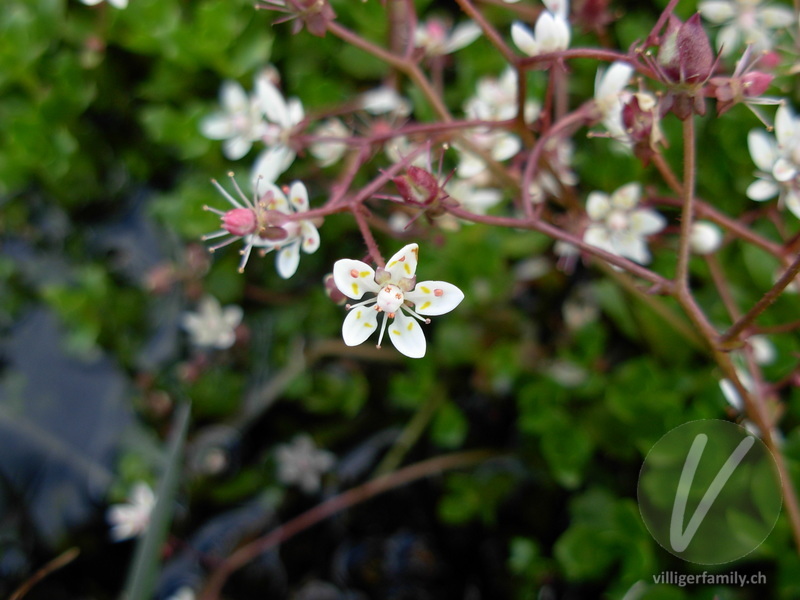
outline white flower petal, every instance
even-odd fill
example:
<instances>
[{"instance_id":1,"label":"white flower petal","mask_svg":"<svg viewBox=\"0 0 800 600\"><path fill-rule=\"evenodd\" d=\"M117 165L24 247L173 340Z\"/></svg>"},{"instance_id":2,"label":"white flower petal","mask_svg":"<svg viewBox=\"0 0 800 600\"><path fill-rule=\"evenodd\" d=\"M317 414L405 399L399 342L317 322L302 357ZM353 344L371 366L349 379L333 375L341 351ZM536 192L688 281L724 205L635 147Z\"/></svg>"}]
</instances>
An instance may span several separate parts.
<instances>
[{"instance_id":1,"label":"white flower petal","mask_svg":"<svg viewBox=\"0 0 800 600\"><path fill-rule=\"evenodd\" d=\"M785 158L779 158L775 163L772 169L772 174L776 181L781 182L787 182L793 180L797 174L797 166L791 161Z\"/></svg>"},{"instance_id":2,"label":"white flower petal","mask_svg":"<svg viewBox=\"0 0 800 600\"><path fill-rule=\"evenodd\" d=\"M717 36L716 46L722 56L729 56L740 46L742 37L740 29L734 25L729 25L721 28Z\"/></svg>"},{"instance_id":3,"label":"white flower petal","mask_svg":"<svg viewBox=\"0 0 800 600\"><path fill-rule=\"evenodd\" d=\"M733 3L727 0L708 0L698 3L698 9L702 17L715 24L722 24L734 18L736 14Z\"/></svg>"},{"instance_id":4,"label":"white flower petal","mask_svg":"<svg viewBox=\"0 0 800 600\"><path fill-rule=\"evenodd\" d=\"M618 253L612 243L607 230L603 227L598 225L591 225L585 230L583 238L585 243L599 248L614 254L618 254Z\"/></svg>"},{"instance_id":5,"label":"white flower petal","mask_svg":"<svg viewBox=\"0 0 800 600\"><path fill-rule=\"evenodd\" d=\"M317 228L309 221L304 220L300 224L300 228L302 240L302 248L304 252L310 254L315 252L320 247L320 237Z\"/></svg>"},{"instance_id":6,"label":"white flower petal","mask_svg":"<svg viewBox=\"0 0 800 600\"><path fill-rule=\"evenodd\" d=\"M512 24L511 31L512 40L513 40L518 49L528 56L535 56L539 54L539 46L533 34L528 27L517 21Z\"/></svg>"},{"instance_id":7,"label":"white flower petal","mask_svg":"<svg viewBox=\"0 0 800 600\"><path fill-rule=\"evenodd\" d=\"M521 150L521 142L517 136L508 133L504 133L497 136L491 150L491 155L494 160L501 161L506 160L516 155Z\"/></svg>"},{"instance_id":8,"label":"white flower petal","mask_svg":"<svg viewBox=\"0 0 800 600\"><path fill-rule=\"evenodd\" d=\"M368 265L362 261L350 259L340 259L334 265L333 272L334 282L340 292L350 298L358 300L362 297L365 292L371 292L376 293L380 290L380 286L375 282L375 271Z\"/></svg>"},{"instance_id":9,"label":"white flower petal","mask_svg":"<svg viewBox=\"0 0 800 600\"><path fill-rule=\"evenodd\" d=\"M630 210L638 204L641 193L641 187L638 183L634 182L625 185L616 190L611 196L611 205L615 208Z\"/></svg>"},{"instance_id":10,"label":"white flower petal","mask_svg":"<svg viewBox=\"0 0 800 600\"><path fill-rule=\"evenodd\" d=\"M777 141L782 151L786 151L794 145L794 138L797 138L798 128L797 123L790 108L785 104L781 104L776 112L775 121L775 133Z\"/></svg>"},{"instance_id":11,"label":"white flower petal","mask_svg":"<svg viewBox=\"0 0 800 600\"><path fill-rule=\"evenodd\" d=\"M223 143L223 154L230 160L237 160L245 156L249 151L252 146L252 142L240 136L235 136L228 139Z\"/></svg>"},{"instance_id":12,"label":"white flower petal","mask_svg":"<svg viewBox=\"0 0 800 600\"><path fill-rule=\"evenodd\" d=\"M569 11L569 4L568 0L544 0L544 4L550 12L564 20L567 20Z\"/></svg>"},{"instance_id":13,"label":"white flower petal","mask_svg":"<svg viewBox=\"0 0 800 600\"><path fill-rule=\"evenodd\" d=\"M609 196L602 192L594 191L589 194L587 201L587 206L586 208L589 218L594 221L598 221L602 219L607 215L611 208L611 204Z\"/></svg>"},{"instance_id":14,"label":"white flower petal","mask_svg":"<svg viewBox=\"0 0 800 600\"><path fill-rule=\"evenodd\" d=\"M417 284L414 290L404 294L405 298L415 304L414 309L419 315L434 316L444 314L453 310L464 298L463 292L455 285L442 281L425 281Z\"/></svg>"},{"instance_id":15,"label":"white flower petal","mask_svg":"<svg viewBox=\"0 0 800 600\"><path fill-rule=\"evenodd\" d=\"M378 312L373 307L360 306L350 309L343 323L342 330L343 339L346 345L351 346L355 346L360 344L367 340L377 329Z\"/></svg>"},{"instance_id":16,"label":"white flower petal","mask_svg":"<svg viewBox=\"0 0 800 600\"><path fill-rule=\"evenodd\" d=\"M664 217L656 211L649 209L639 209L632 212L630 219L630 230L632 234L642 236L650 235L661 231L666 225L666 221Z\"/></svg>"},{"instance_id":17,"label":"white flower petal","mask_svg":"<svg viewBox=\"0 0 800 600\"><path fill-rule=\"evenodd\" d=\"M760 20L764 27L772 29L786 28L795 25L795 19L794 12L789 7L773 5L775 6L765 6L759 10L758 15Z\"/></svg>"},{"instance_id":18,"label":"white flower petal","mask_svg":"<svg viewBox=\"0 0 800 600\"><path fill-rule=\"evenodd\" d=\"M426 340L420 324L417 320L404 314L402 309L395 314L395 319L388 325L388 332L389 336L397 350L403 354L411 358L419 358L423 357L426 351Z\"/></svg>"},{"instance_id":19,"label":"white flower petal","mask_svg":"<svg viewBox=\"0 0 800 600\"><path fill-rule=\"evenodd\" d=\"M255 163L251 173L251 179L255 182L260 176L264 181L274 182L288 168L295 157L295 153L287 147L282 145L278 145L268 149L261 153Z\"/></svg>"},{"instance_id":20,"label":"white flower petal","mask_svg":"<svg viewBox=\"0 0 800 600\"><path fill-rule=\"evenodd\" d=\"M386 264L386 269L390 274L390 282L396 283L405 278L410 278L414 276L416 271L418 259L418 244L414 243L406 245L402 248L389 259Z\"/></svg>"},{"instance_id":21,"label":"white flower petal","mask_svg":"<svg viewBox=\"0 0 800 600\"><path fill-rule=\"evenodd\" d=\"M445 52L448 54L467 46L480 37L482 31L475 21L466 21L455 27L452 31L449 39L445 45Z\"/></svg>"},{"instance_id":22,"label":"white flower petal","mask_svg":"<svg viewBox=\"0 0 800 600\"><path fill-rule=\"evenodd\" d=\"M648 264L650 261L650 255L645 242L641 237L632 232L628 232L616 237L613 241L617 254L628 258L641 264Z\"/></svg>"},{"instance_id":23,"label":"white flower petal","mask_svg":"<svg viewBox=\"0 0 800 600\"><path fill-rule=\"evenodd\" d=\"M300 181L296 181L292 183L289 194L289 201L296 212L306 212L309 207L308 194L305 185Z\"/></svg>"},{"instance_id":24,"label":"white flower petal","mask_svg":"<svg viewBox=\"0 0 800 600\"><path fill-rule=\"evenodd\" d=\"M771 171L774 163L778 156L776 143L773 137L762 130L751 130L748 135L748 147L753 161L760 170L767 172Z\"/></svg>"},{"instance_id":25,"label":"white flower petal","mask_svg":"<svg viewBox=\"0 0 800 600\"><path fill-rule=\"evenodd\" d=\"M276 267L279 274L282 278L287 279L291 278L296 272L299 264L300 256L300 240L290 243L280 248L276 258Z\"/></svg>"},{"instance_id":26,"label":"white flower petal","mask_svg":"<svg viewBox=\"0 0 800 600\"><path fill-rule=\"evenodd\" d=\"M747 197L755 201L764 201L774 197L780 192L780 187L774 182L770 180L759 179L749 185L746 191Z\"/></svg>"},{"instance_id":27,"label":"white flower petal","mask_svg":"<svg viewBox=\"0 0 800 600\"><path fill-rule=\"evenodd\" d=\"M794 189L790 189L783 197L784 204L796 217L800 219L800 195Z\"/></svg>"},{"instance_id":28,"label":"white flower petal","mask_svg":"<svg viewBox=\"0 0 800 600\"><path fill-rule=\"evenodd\" d=\"M200 126L201 134L210 139L217 140L227 139L235 133L235 129L228 115L223 113L213 113L201 121Z\"/></svg>"},{"instance_id":29,"label":"white flower petal","mask_svg":"<svg viewBox=\"0 0 800 600\"><path fill-rule=\"evenodd\" d=\"M256 93L261 109L269 120L285 128L292 126L289 109L283 96L272 82L265 77L258 77L256 81Z\"/></svg>"},{"instance_id":30,"label":"white flower petal","mask_svg":"<svg viewBox=\"0 0 800 600\"><path fill-rule=\"evenodd\" d=\"M598 70L595 87L595 100L600 104L606 101L608 97L616 98L628 84L634 71L633 67L626 63L617 61L613 63L607 70L603 71Z\"/></svg>"}]
</instances>

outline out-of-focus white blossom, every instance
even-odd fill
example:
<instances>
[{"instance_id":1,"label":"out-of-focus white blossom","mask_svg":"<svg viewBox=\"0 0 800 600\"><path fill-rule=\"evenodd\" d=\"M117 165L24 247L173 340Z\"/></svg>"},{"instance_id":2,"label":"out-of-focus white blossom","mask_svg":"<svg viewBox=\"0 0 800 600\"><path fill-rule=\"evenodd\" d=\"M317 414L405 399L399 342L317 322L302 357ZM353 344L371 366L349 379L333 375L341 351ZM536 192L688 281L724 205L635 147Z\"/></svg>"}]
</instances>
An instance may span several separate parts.
<instances>
[{"instance_id":1,"label":"out-of-focus white blossom","mask_svg":"<svg viewBox=\"0 0 800 600\"><path fill-rule=\"evenodd\" d=\"M107 520L111 526L110 535L114 541L121 541L138 536L146 530L150 520L150 516L155 505L156 499L151 487L142 481L133 486L127 502L110 506L106 514Z\"/></svg>"},{"instance_id":2,"label":"out-of-focus white blossom","mask_svg":"<svg viewBox=\"0 0 800 600\"><path fill-rule=\"evenodd\" d=\"M315 135L320 139L312 143L309 148L310 152L317 159L319 166L324 167L329 166L339 161L347 149L347 144L346 140L351 137L351 132L340 119L334 118L329 118L322 123L315 131Z\"/></svg>"},{"instance_id":3,"label":"out-of-focus white blossom","mask_svg":"<svg viewBox=\"0 0 800 600\"><path fill-rule=\"evenodd\" d=\"M258 98L248 96L243 87L235 81L225 81L222 86L220 92L221 111L211 114L200 122L200 129L203 135L214 140L224 140L223 147L223 154L230 160L240 159L248 153L254 142L259 140L267 132L267 124L264 119Z\"/></svg>"},{"instance_id":4,"label":"out-of-focus white blossom","mask_svg":"<svg viewBox=\"0 0 800 600\"><path fill-rule=\"evenodd\" d=\"M208 348L225 349L230 347L234 344L236 337L235 329L242 322L243 312L241 307L233 305L222 308L218 301L213 296L207 295L200 300L197 312L188 311L184 313L181 322L182 327L187 331L191 344L199 348Z\"/></svg>"},{"instance_id":5,"label":"out-of-focus white blossom","mask_svg":"<svg viewBox=\"0 0 800 600\"><path fill-rule=\"evenodd\" d=\"M765 201L779 194L781 204L787 207L794 215L800 218L800 121L784 103L776 111L774 136L762 130L752 130L748 136L748 145L753 161L760 170L756 174L758 179L748 187L746 193L749 198L756 201Z\"/></svg>"},{"instance_id":6,"label":"out-of-focus white blossom","mask_svg":"<svg viewBox=\"0 0 800 600\"><path fill-rule=\"evenodd\" d=\"M755 0L706 0L699 3L698 8L702 17L714 24L722 26L717 36L716 43L717 48L723 56L728 56L744 44L752 45L754 52L768 51L774 46L777 30L796 26L793 10L786 6Z\"/></svg>"},{"instance_id":7,"label":"out-of-focus white blossom","mask_svg":"<svg viewBox=\"0 0 800 600\"><path fill-rule=\"evenodd\" d=\"M545 4L548 10L543 11L539 16L532 32L528 27L518 21L512 24L511 35L516 46L524 53L529 56L537 56L543 54L565 50L569 47L571 32L568 17L569 6L567 0L546 0Z\"/></svg>"},{"instance_id":8,"label":"out-of-focus white blossom","mask_svg":"<svg viewBox=\"0 0 800 600\"><path fill-rule=\"evenodd\" d=\"M364 110L373 115L391 115L399 117L406 117L411 113L412 107L411 102L407 99L398 94L396 90L386 86L383 86L363 93L358 100L359 107Z\"/></svg>"},{"instance_id":9,"label":"out-of-focus white blossom","mask_svg":"<svg viewBox=\"0 0 800 600\"><path fill-rule=\"evenodd\" d=\"M587 214L592 221L584 234L585 242L614 254L626 257L641 264L646 264L651 260L647 246L646 237L663 229L666 223L664 217L650 209L638 207L641 189L638 183L630 183L618 189L610 195L600 192L592 192L587 200Z\"/></svg>"},{"instance_id":10,"label":"out-of-focus white blossom","mask_svg":"<svg viewBox=\"0 0 800 600\"><path fill-rule=\"evenodd\" d=\"M297 485L306 493L314 493L319 490L321 477L325 473L332 469L336 462L335 455L327 451L318 449L310 436L306 435L298 435L288 444L279 446L275 453L278 469L277 478L286 485Z\"/></svg>"}]
</instances>

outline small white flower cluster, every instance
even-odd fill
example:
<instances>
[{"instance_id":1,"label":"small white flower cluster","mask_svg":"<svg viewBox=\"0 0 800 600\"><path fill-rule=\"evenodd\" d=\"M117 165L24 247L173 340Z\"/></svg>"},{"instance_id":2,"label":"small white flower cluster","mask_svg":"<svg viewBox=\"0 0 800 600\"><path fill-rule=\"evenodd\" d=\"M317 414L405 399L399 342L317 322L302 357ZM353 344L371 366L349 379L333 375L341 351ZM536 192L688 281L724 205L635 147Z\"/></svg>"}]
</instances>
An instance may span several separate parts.
<instances>
[{"instance_id":1,"label":"small white flower cluster","mask_svg":"<svg viewBox=\"0 0 800 600\"><path fill-rule=\"evenodd\" d=\"M181 325L187 331L191 344L202 349L226 349L231 347L236 339L236 328L240 325L243 315L242 307L236 306L228 306L223 309L217 299L209 295L203 297L199 303L197 312L188 311L183 314Z\"/></svg>"},{"instance_id":2,"label":"small white flower cluster","mask_svg":"<svg viewBox=\"0 0 800 600\"><path fill-rule=\"evenodd\" d=\"M225 81L220 92L221 110L205 118L201 123L201 132L210 139L224 140L223 153L232 161L246 156L256 141L262 141L267 147L258 157L252 171L252 181L261 178L272 183L290 167L297 155L291 144L291 136L294 130L304 119L303 105L298 98L285 99L272 80L275 76L271 69L267 69L256 78L254 95L249 96L241 85L234 81Z\"/></svg>"},{"instance_id":3,"label":"small white flower cluster","mask_svg":"<svg viewBox=\"0 0 800 600\"><path fill-rule=\"evenodd\" d=\"M321 476L332 469L336 462L335 455L330 452L318 449L310 435L298 435L288 444L279 446L275 453L278 469L277 477L281 483L288 485L297 485L306 493L310 494L319 491Z\"/></svg>"},{"instance_id":4,"label":"small white flower cluster","mask_svg":"<svg viewBox=\"0 0 800 600\"><path fill-rule=\"evenodd\" d=\"M149 524L151 514L156 502L156 498L150 486L143 482L138 482L132 488L127 502L110 506L106 515L107 520L111 526L110 535L113 541L121 541L135 537L143 533Z\"/></svg>"},{"instance_id":5,"label":"small white flower cluster","mask_svg":"<svg viewBox=\"0 0 800 600\"><path fill-rule=\"evenodd\" d=\"M729 56L744 44L751 45L754 52L770 51L774 45L777 31L795 25L795 15L793 10L786 6L765 3L758 0L704 0L697 5L702 17L714 24L722 26L717 36L716 45L722 56Z\"/></svg>"},{"instance_id":6,"label":"small white flower cluster","mask_svg":"<svg viewBox=\"0 0 800 600\"><path fill-rule=\"evenodd\" d=\"M775 120L775 134L771 135L762 130L752 130L748 137L748 144L752 160L760 170L757 174L758 179L748 187L746 193L750 199L761 202L779 195L779 202L793 213L796 217L800 218L800 121L785 103L777 109Z\"/></svg>"}]
</instances>

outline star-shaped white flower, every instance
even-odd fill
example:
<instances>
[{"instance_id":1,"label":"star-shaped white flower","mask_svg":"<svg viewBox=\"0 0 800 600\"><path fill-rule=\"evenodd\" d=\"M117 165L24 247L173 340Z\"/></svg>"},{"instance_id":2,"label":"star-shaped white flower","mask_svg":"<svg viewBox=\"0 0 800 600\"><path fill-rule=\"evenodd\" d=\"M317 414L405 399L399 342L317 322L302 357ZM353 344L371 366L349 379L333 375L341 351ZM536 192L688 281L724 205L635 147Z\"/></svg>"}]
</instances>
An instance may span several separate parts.
<instances>
[{"instance_id":1,"label":"star-shaped white flower","mask_svg":"<svg viewBox=\"0 0 800 600\"><path fill-rule=\"evenodd\" d=\"M282 190L269 181L257 180L255 184L256 191L251 201L233 180L239 200L230 195L216 180L211 181L234 208L227 211L204 207L220 216L222 229L204 236L204 240L231 236L226 240L208 249L213 252L239 239L245 243L238 271L243 272L253 247L260 248L262 256L274 250L278 251L276 264L279 275L285 279L292 277L297 269L300 257L300 249L309 254L315 252L321 243L316 224L311 219L286 219L286 215L307 212L309 208L307 189L301 181L295 181L288 190L288 199Z\"/></svg>"},{"instance_id":2,"label":"star-shaped white flower","mask_svg":"<svg viewBox=\"0 0 800 600\"><path fill-rule=\"evenodd\" d=\"M318 449L310 436L306 435L298 435L288 444L279 446L276 451L276 458L278 469L278 480L287 485L297 484L305 493L314 493L319 489L321 475L333 468L336 461L335 456L330 452Z\"/></svg>"},{"instance_id":3,"label":"star-shaped white flower","mask_svg":"<svg viewBox=\"0 0 800 600\"><path fill-rule=\"evenodd\" d=\"M787 105L783 104L777 110L775 120L775 136L771 135L762 130L752 130L748 136L748 145L752 159L760 170L757 174L758 179L748 187L746 193L749 198L756 201L764 201L780 194L780 201L796 216L800 219L800 119L794 115Z\"/></svg>"},{"instance_id":4,"label":"star-shaped white flower","mask_svg":"<svg viewBox=\"0 0 800 600\"><path fill-rule=\"evenodd\" d=\"M304 111L300 99L292 98L286 100L269 78L265 77L259 77L256 82L256 96L261 109L266 117L268 123L262 139L268 148L259 155L252 172L252 179L255 180L260 177L269 182L273 182L290 167L296 156L296 150L291 146L290 139L294 129L304 120Z\"/></svg>"},{"instance_id":5,"label":"star-shaped white flower","mask_svg":"<svg viewBox=\"0 0 800 600\"><path fill-rule=\"evenodd\" d=\"M107 2L116 8L121 9L125 9L128 5L128 0L107 0ZM80 0L83 4L91 6L97 5L104 0Z\"/></svg>"},{"instance_id":6,"label":"star-shaped white flower","mask_svg":"<svg viewBox=\"0 0 800 600\"><path fill-rule=\"evenodd\" d=\"M236 336L235 329L242 322L243 312L241 307L234 305L223 308L213 296L207 295L200 300L197 312L186 311L183 315L181 325L188 333L192 345L201 348L208 348L225 349L230 347L234 344Z\"/></svg>"},{"instance_id":7,"label":"star-shaped white flower","mask_svg":"<svg viewBox=\"0 0 800 600\"><path fill-rule=\"evenodd\" d=\"M414 243L404 247L389 259L385 268L379 268L377 272L364 262L350 259L343 259L336 262L333 271L334 281L338 289L349 298L359 300L366 292L375 294L374 298L348 306L349 311L342 327L343 339L348 346L354 346L362 343L378 330L378 315L385 314L381 325L377 347L381 344L388 323L389 336L398 351L411 358L421 358L426 352L426 340L419 322L430 322L424 315L435 316L447 313L454 309L464 298L463 292L454 285L441 281L424 281L417 284L415 275L418 259L418 245Z\"/></svg>"},{"instance_id":8,"label":"star-shaped white flower","mask_svg":"<svg viewBox=\"0 0 800 600\"><path fill-rule=\"evenodd\" d=\"M328 118L314 131L319 140L312 142L309 148L312 155L317 159L318 163L321 167L326 167L338 162L347 149L347 140L352 138L351 132L339 118Z\"/></svg>"},{"instance_id":9,"label":"star-shaped white flower","mask_svg":"<svg viewBox=\"0 0 800 600\"><path fill-rule=\"evenodd\" d=\"M443 56L454 52L469 45L481 35L481 28L473 21L466 21L456 26L451 30L442 19L432 18L424 22L419 23L415 31L415 47L423 48L427 56Z\"/></svg>"},{"instance_id":10,"label":"star-shaped white flower","mask_svg":"<svg viewBox=\"0 0 800 600\"><path fill-rule=\"evenodd\" d=\"M587 200L587 213L591 222L584 234L585 242L614 254L629 258L641 264L646 264L651 260L645 237L663 229L666 223L664 217L652 210L638 207L641 189L638 183L630 183L618 189L610 195L596 191L591 193Z\"/></svg>"},{"instance_id":11,"label":"star-shaped white flower","mask_svg":"<svg viewBox=\"0 0 800 600\"><path fill-rule=\"evenodd\" d=\"M775 30L788 28L796 25L794 13L789 7L778 5L769 5L758 0L706 0L699 3L698 8L703 18L717 25L722 25L716 40L717 48L723 56L727 56L744 44L752 45L755 52L770 50L773 46L776 37Z\"/></svg>"},{"instance_id":12,"label":"star-shaped white flower","mask_svg":"<svg viewBox=\"0 0 800 600\"><path fill-rule=\"evenodd\" d=\"M524 53L529 56L536 56L547 53L565 50L569 47L571 32L568 20L569 7L567 0L545 0L545 4L548 10L542 12L536 22L533 33L527 26L518 21L512 24L511 33L515 45Z\"/></svg>"},{"instance_id":13,"label":"star-shaped white flower","mask_svg":"<svg viewBox=\"0 0 800 600\"><path fill-rule=\"evenodd\" d=\"M111 526L110 535L114 541L120 541L135 537L142 533L148 526L151 513L155 505L156 499L152 490L145 482L139 482L133 486L127 503L112 505L108 510L106 516L108 521Z\"/></svg>"},{"instance_id":14,"label":"star-shaped white flower","mask_svg":"<svg viewBox=\"0 0 800 600\"><path fill-rule=\"evenodd\" d=\"M267 131L267 124L264 120L258 98L248 96L243 87L235 81L225 81L222 86L220 92L220 98L221 110L210 115L201 121L200 128L203 135L214 140L224 140L223 153L229 160L238 160L247 154L255 141L259 140Z\"/></svg>"}]
</instances>

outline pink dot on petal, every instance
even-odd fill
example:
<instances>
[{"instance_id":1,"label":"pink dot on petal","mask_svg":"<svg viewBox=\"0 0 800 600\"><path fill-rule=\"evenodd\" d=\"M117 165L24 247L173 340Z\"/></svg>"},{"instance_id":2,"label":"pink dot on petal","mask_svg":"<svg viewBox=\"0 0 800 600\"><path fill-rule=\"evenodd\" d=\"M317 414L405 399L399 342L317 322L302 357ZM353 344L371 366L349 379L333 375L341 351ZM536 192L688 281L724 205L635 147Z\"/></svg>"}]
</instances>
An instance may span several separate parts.
<instances>
[{"instance_id":1,"label":"pink dot on petal","mask_svg":"<svg viewBox=\"0 0 800 600\"><path fill-rule=\"evenodd\" d=\"M435 289L434 291L434 295L437 297L442 297L444 294L444 290L440 289Z\"/></svg>"},{"instance_id":2,"label":"pink dot on petal","mask_svg":"<svg viewBox=\"0 0 800 600\"><path fill-rule=\"evenodd\" d=\"M350 272L351 277L356 278L358 278L359 274L357 270L356 269L352 269Z\"/></svg>"}]
</instances>

